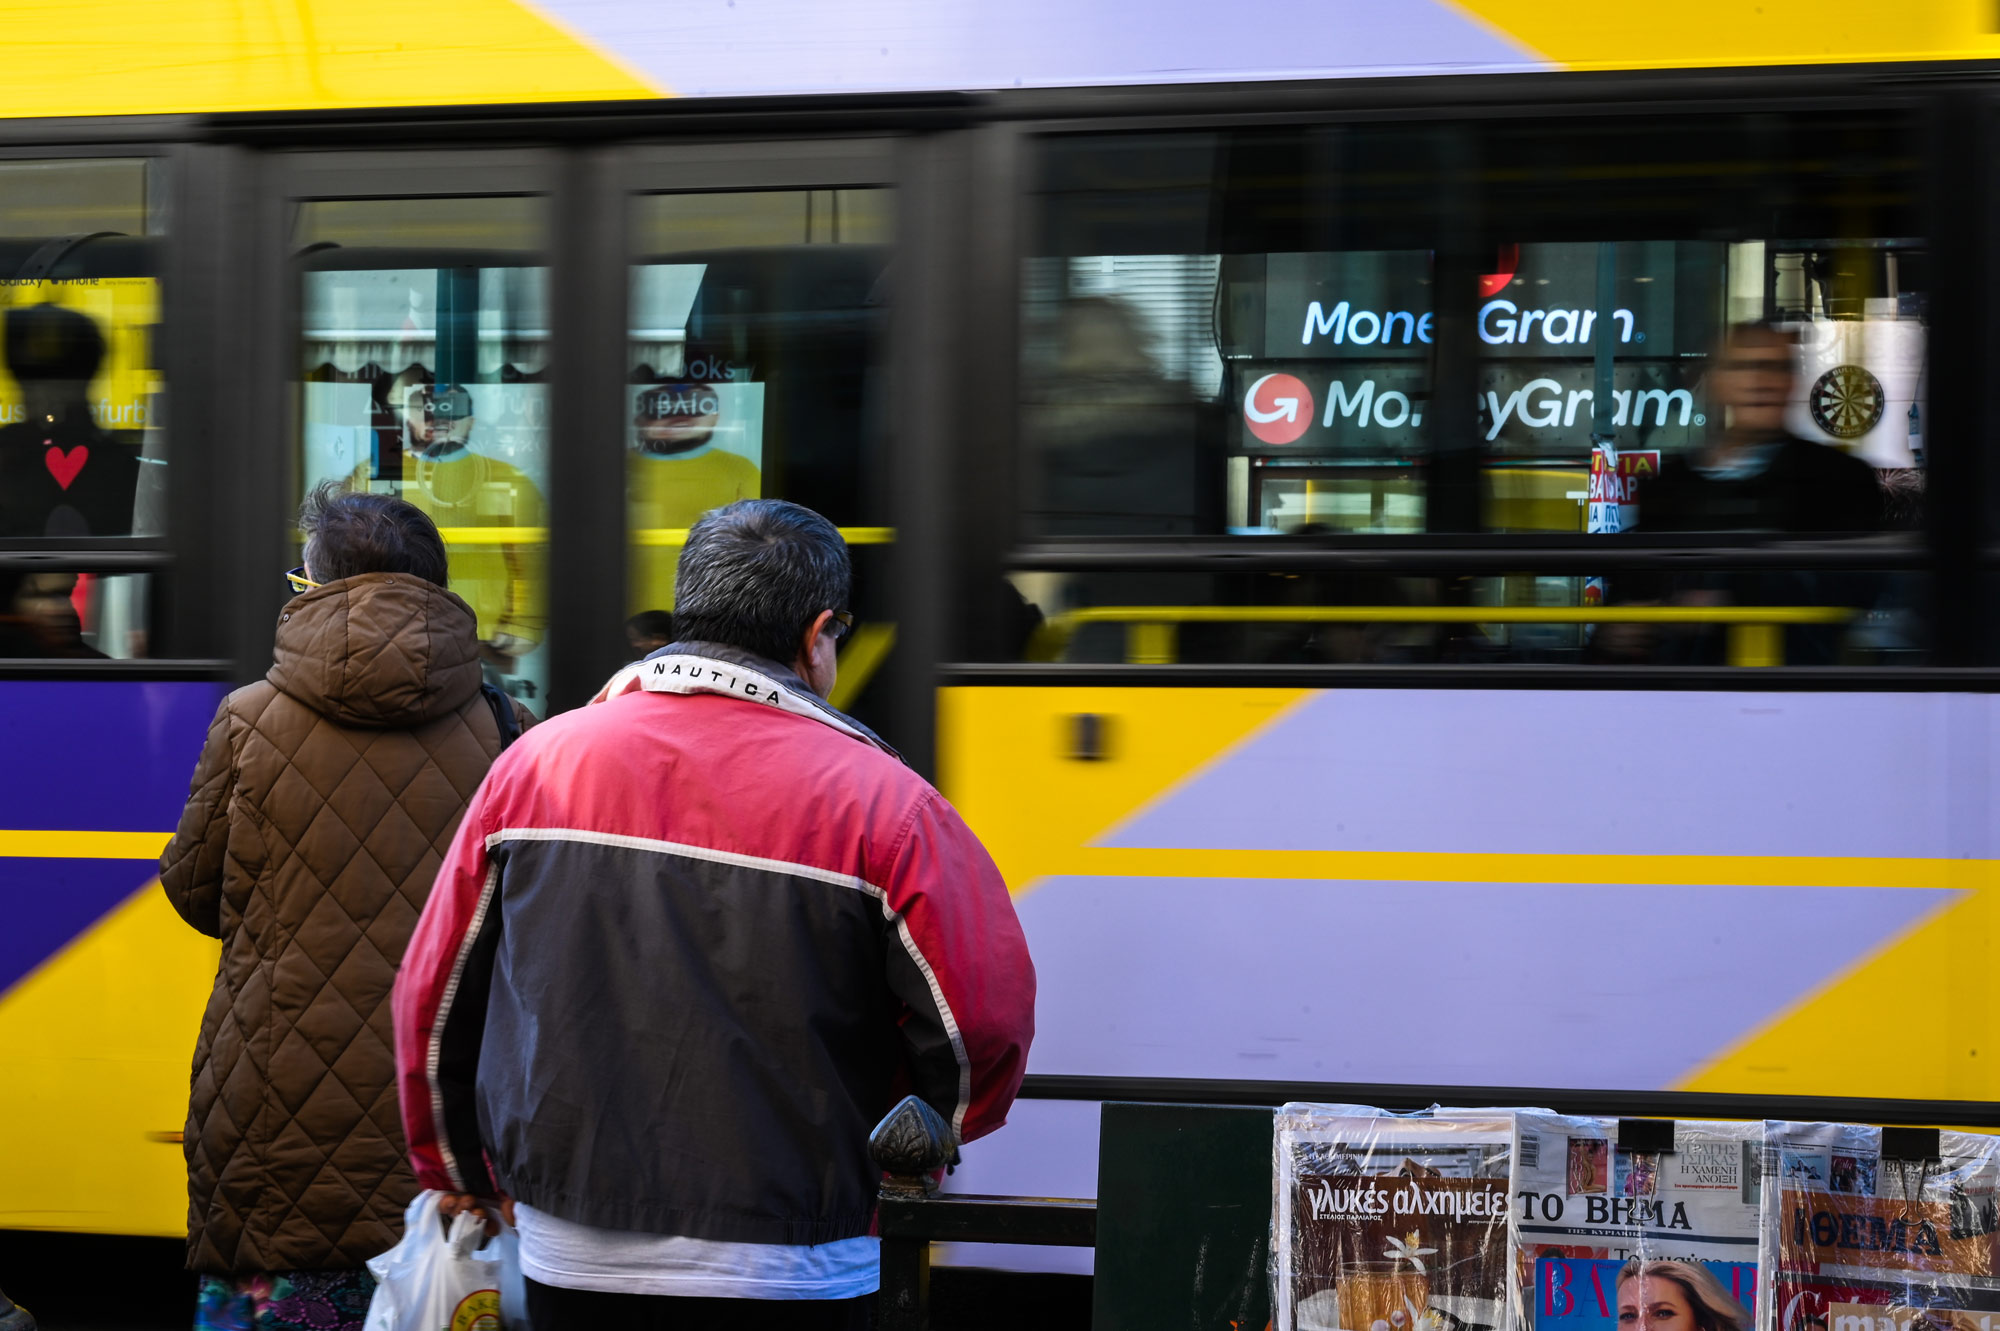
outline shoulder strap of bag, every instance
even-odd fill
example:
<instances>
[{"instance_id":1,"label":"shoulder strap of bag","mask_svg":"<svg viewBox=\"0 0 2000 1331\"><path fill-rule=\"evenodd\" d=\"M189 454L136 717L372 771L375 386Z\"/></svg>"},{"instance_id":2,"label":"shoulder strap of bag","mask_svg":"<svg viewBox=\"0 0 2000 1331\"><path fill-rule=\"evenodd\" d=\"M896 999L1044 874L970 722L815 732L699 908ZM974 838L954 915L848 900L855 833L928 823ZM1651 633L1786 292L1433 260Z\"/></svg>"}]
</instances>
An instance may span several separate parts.
<instances>
[{"instance_id":1,"label":"shoulder strap of bag","mask_svg":"<svg viewBox=\"0 0 2000 1331\"><path fill-rule=\"evenodd\" d=\"M494 717L500 738L501 752L505 751L520 735L520 726L511 700L498 686L482 681L481 690Z\"/></svg>"}]
</instances>

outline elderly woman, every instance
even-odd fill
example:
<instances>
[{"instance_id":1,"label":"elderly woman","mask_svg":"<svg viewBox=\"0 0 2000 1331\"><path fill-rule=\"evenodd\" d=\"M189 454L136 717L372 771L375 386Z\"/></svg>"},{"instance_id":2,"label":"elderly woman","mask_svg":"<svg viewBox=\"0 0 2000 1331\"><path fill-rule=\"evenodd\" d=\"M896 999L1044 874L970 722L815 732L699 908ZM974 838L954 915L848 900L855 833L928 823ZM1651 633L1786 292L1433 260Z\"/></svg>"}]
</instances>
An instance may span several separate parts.
<instances>
[{"instance_id":1,"label":"elderly woman","mask_svg":"<svg viewBox=\"0 0 2000 1331\"><path fill-rule=\"evenodd\" d=\"M398 1240L402 1211L416 1192L399 1124L389 1000L396 969L469 798L526 714L483 684L473 610L446 588L446 552L437 528L423 512L397 498L320 488L303 505L304 566L285 575L297 594L276 624L275 662L263 680L229 694L212 722L179 828L163 857L161 879L170 902L191 926L222 941L221 962L196 1046L185 1148L189 1172L188 1266L202 1275L196 1328L361 1328L373 1286L363 1264Z\"/></svg>"}]
</instances>

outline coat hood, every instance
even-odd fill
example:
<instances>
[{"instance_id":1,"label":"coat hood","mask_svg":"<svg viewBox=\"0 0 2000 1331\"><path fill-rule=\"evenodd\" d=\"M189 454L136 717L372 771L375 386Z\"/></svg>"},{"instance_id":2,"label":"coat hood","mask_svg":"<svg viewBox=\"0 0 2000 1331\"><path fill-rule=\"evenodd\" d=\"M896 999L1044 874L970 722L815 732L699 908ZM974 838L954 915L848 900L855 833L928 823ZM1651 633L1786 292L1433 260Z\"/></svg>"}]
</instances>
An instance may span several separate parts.
<instances>
[{"instance_id":1,"label":"coat hood","mask_svg":"<svg viewBox=\"0 0 2000 1331\"><path fill-rule=\"evenodd\" d=\"M413 575L366 574L331 582L293 598L283 611L276 632L275 663L266 676L274 687L341 725L400 729L432 720L460 708L479 689L482 678L474 611L457 595Z\"/></svg>"}]
</instances>

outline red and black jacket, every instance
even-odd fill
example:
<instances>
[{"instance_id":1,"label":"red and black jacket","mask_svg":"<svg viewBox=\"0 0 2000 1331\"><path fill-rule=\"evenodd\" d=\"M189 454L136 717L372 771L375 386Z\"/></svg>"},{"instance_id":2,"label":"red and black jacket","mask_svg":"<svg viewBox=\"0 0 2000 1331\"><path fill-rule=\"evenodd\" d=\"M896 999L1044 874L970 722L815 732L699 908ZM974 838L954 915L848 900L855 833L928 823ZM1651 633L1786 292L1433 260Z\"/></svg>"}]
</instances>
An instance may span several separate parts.
<instances>
[{"instance_id":1,"label":"red and black jacket","mask_svg":"<svg viewBox=\"0 0 2000 1331\"><path fill-rule=\"evenodd\" d=\"M724 647L681 643L621 672L595 703L535 726L502 756L471 803L411 942L393 996L402 1117L418 1179L427 1188L510 1196L559 1217L594 1226L737 1242L822 1243L868 1233L878 1177L866 1154L867 1133L900 1095L914 1089L969 1141L1000 1126L1019 1087L1033 1030L1034 973L1008 892L992 861L946 800L860 726L811 695L789 669Z\"/></svg>"}]
</instances>

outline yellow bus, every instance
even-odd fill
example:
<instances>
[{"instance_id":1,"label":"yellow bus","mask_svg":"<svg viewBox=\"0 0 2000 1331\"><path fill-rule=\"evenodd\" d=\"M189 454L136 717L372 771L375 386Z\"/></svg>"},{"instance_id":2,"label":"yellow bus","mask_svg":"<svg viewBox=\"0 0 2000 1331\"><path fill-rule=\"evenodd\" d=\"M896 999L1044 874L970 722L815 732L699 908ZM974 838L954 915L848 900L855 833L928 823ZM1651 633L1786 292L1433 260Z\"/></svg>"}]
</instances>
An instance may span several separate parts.
<instances>
[{"instance_id":1,"label":"yellow bus","mask_svg":"<svg viewBox=\"0 0 2000 1331\"><path fill-rule=\"evenodd\" d=\"M1482 0L1012 5L441 0L430 5L82 2L0 8L0 637L0 1228L179 1235L187 1067L216 952L169 911L152 877L217 697L265 670L301 493L324 478L408 495L437 517L500 684L541 712L578 705L627 658L626 617L671 608L673 556L700 511L746 493L794 498L834 517L856 551L860 616L835 701L876 725L960 805L1008 875L1042 972L1034 1074L1308 1084L1995 1099L1993 867L2000 759L1993 621L1996 19L1974 3L1609 6ZM1095 1143L1074 1105L1032 1100L955 1181L983 1191L1088 1194ZM1780 346L1773 428L1746 445L1729 328Z\"/></svg>"}]
</instances>

